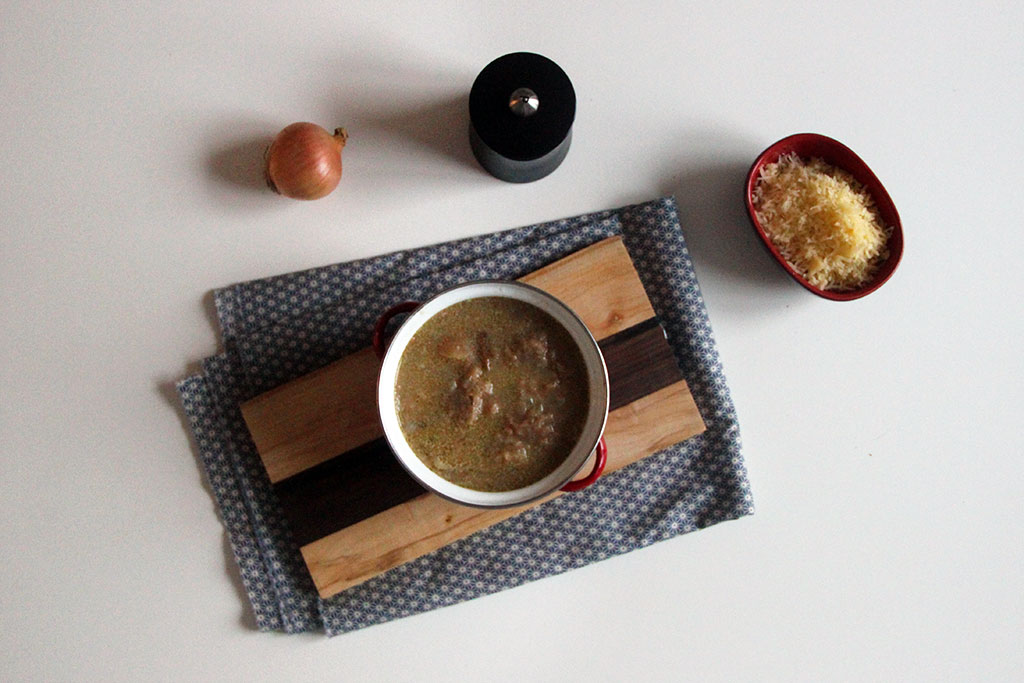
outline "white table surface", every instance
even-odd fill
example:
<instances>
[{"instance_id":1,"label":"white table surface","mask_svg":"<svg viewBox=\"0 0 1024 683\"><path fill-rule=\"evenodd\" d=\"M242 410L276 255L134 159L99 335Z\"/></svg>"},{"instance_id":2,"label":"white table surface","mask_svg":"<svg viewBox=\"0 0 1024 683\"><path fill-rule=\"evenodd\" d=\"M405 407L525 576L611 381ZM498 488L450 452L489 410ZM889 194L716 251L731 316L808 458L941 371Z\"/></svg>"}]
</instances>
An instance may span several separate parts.
<instances>
[{"instance_id":1,"label":"white table surface","mask_svg":"<svg viewBox=\"0 0 1024 683\"><path fill-rule=\"evenodd\" d=\"M605 3L280 3L4 3L0 4L0 544L0 678L7 680L678 680L1020 680L1024 675L1024 485L1021 160L1024 155L1024 4L755 2ZM172 387L218 349L209 292L235 282L675 194L738 412L757 514L489 597L332 639L257 633ZM741 179L756 153L784 135L809 131L831 135L854 149L885 183L902 215L907 245L903 263L888 285L864 300L843 304L817 299L790 281L756 241L741 204ZM474 76L493 58L520 49L548 55L570 74L580 99L571 152L556 173L532 185L505 184L480 171L467 148L465 101ZM349 128L341 188L327 199L305 204L277 197L260 185L258 162L265 140L296 119Z\"/></svg>"}]
</instances>

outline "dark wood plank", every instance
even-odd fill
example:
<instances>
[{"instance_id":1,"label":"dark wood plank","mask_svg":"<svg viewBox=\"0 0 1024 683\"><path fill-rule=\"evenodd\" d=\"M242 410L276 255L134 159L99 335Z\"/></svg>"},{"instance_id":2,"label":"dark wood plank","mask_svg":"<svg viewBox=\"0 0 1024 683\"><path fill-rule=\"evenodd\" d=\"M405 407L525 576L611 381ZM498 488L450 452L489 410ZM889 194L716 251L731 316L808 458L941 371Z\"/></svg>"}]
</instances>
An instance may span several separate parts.
<instances>
[{"instance_id":1,"label":"dark wood plank","mask_svg":"<svg viewBox=\"0 0 1024 683\"><path fill-rule=\"evenodd\" d=\"M401 466L382 437L277 483L274 487L293 534L300 546L304 545L407 501L425 491Z\"/></svg>"},{"instance_id":2,"label":"dark wood plank","mask_svg":"<svg viewBox=\"0 0 1024 683\"><path fill-rule=\"evenodd\" d=\"M293 533L301 546L357 523L423 493L424 489L399 465L382 437L273 484ZM599 342L608 367L610 386L610 410L615 410L683 379L661 326L654 317L604 339Z\"/></svg>"},{"instance_id":3,"label":"dark wood plank","mask_svg":"<svg viewBox=\"0 0 1024 683\"><path fill-rule=\"evenodd\" d=\"M610 388L610 410L614 410L683 379L683 375L676 362L673 351L667 340L664 330L655 317L602 340L599 343L608 368Z\"/></svg>"}]
</instances>

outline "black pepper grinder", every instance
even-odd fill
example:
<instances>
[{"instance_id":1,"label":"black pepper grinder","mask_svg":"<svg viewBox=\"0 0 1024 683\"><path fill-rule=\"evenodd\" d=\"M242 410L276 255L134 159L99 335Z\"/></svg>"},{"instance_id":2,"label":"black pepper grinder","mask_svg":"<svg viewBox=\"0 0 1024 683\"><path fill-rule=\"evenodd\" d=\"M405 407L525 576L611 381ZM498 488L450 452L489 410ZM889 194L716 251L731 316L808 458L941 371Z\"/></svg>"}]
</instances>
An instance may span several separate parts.
<instances>
[{"instance_id":1,"label":"black pepper grinder","mask_svg":"<svg viewBox=\"0 0 1024 683\"><path fill-rule=\"evenodd\" d=\"M469 98L470 122L470 143L476 157L485 170L501 180L518 183L533 182L553 172L562 162L569 150L576 106L576 97L571 81L562 69L550 59L534 53L519 52L505 55L494 60L483 69L474 81Z\"/></svg>"}]
</instances>

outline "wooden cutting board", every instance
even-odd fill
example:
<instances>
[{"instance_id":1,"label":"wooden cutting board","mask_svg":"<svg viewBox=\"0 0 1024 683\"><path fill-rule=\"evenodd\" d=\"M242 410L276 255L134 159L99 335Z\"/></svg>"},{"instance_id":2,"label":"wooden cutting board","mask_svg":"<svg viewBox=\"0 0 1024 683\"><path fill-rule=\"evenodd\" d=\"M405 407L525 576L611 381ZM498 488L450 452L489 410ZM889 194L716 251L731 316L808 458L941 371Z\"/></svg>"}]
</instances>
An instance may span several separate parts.
<instances>
[{"instance_id":1,"label":"wooden cutting board","mask_svg":"<svg viewBox=\"0 0 1024 683\"><path fill-rule=\"evenodd\" d=\"M519 508L492 510L464 507L428 493L401 468L385 443L375 404L378 360L369 347L246 402L240 408L320 596L325 598L562 494L558 493ZM611 406L605 434L608 452L606 474L704 431L705 426L620 237L611 237L581 250L520 279L556 296L576 311L600 343L609 371ZM590 462L580 472L590 472Z\"/></svg>"}]
</instances>

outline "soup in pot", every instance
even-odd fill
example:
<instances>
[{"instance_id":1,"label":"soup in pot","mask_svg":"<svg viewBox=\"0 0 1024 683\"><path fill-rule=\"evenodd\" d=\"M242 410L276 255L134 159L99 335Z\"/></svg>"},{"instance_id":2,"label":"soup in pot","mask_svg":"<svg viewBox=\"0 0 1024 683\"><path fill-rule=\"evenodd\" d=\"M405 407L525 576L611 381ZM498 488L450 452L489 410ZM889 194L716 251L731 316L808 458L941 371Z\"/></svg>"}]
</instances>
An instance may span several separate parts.
<instances>
[{"instance_id":1,"label":"soup in pot","mask_svg":"<svg viewBox=\"0 0 1024 683\"><path fill-rule=\"evenodd\" d=\"M589 397L588 375L582 354L566 329L547 313L529 303L502 297L480 297L456 303L433 316L416 332L404 350L398 367L395 392L396 409L403 434L414 452L433 472L456 484L479 491L506 491L521 488L546 477L564 461L578 440L587 417Z\"/></svg>"}]
</instances>

